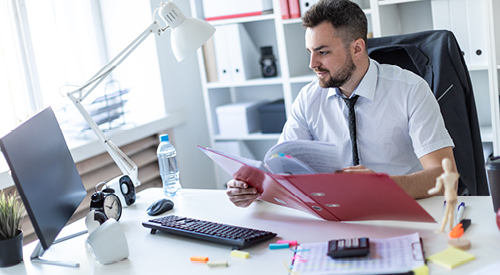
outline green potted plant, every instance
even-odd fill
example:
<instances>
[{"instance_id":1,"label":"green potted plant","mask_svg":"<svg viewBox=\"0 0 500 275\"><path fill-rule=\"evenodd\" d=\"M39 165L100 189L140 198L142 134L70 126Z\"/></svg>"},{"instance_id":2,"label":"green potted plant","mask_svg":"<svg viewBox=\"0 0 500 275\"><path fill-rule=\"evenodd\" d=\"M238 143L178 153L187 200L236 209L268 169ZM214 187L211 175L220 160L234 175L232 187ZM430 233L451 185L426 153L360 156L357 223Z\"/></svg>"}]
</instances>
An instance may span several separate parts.
<instances>
[{"instance_id":1,"label":"green potted plant","mask_svg":"<svg viewBox=\"0 0 500 275\"><path fill-rule=\"evenodd\" d=\"M17 194L7 195L2 190L0 193L0 267L6 267L15 265L21 262L23 258L22 254L23 236L23 232L21 229L22 220L23 218L24 208L21 202L17 200L16 195Z\"/></svg>"}]
</instances>

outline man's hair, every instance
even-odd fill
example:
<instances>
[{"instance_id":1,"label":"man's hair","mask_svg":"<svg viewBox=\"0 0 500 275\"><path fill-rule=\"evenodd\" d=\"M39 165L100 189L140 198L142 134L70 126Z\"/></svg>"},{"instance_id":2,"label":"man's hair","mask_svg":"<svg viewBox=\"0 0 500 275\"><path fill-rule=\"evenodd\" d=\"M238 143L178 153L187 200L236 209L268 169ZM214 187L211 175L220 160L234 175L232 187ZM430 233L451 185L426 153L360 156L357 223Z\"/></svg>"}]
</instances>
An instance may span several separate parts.
<instances>
[{"instance_id":1,"label":"man's hair","mask_svg":"<svg viewBox=\"0 0 500 275\"><path fill-rule=\"evenodd\" d=\"M324 22L330 22L347 48L353 41L362 38L367 43L367 21L366 16L362 9L354 2L347 0L321 0L316 4L314 5L307 11L302 19L302 23L304 27L311 28L315 27Z\"/></svg>"}]
</instances>

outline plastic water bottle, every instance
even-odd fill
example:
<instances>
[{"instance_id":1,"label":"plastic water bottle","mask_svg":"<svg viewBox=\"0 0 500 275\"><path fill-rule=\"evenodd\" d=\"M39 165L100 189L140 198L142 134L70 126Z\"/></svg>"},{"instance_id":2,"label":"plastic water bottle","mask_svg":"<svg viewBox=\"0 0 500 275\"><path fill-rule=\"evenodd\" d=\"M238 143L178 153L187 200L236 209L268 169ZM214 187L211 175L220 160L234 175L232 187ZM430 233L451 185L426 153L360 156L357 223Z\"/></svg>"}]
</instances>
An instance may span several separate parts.
<instances>
[{"instance_id":1,"label":"plastic water bottle","mask_svg":"<svg viewBox=\"0 0 500 275\"><path fill-rule=\"evenodd\" d=\"M160 143L157 150L157 154L160 172L162 180L163 190L166 196L175 196L181 193L182 188L179 179L179 173L176 156L177 155L176 150L173 145L169 141L169 135L160 135Z\"/></svg>"}]
</instances>

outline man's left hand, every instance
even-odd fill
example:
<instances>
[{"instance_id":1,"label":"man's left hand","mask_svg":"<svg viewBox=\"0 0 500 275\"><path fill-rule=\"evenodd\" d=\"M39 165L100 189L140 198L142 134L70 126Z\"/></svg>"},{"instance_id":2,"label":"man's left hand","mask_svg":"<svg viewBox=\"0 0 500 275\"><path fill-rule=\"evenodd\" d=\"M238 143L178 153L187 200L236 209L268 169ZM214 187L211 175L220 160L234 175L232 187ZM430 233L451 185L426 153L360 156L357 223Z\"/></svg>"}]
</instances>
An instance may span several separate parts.
<instances>
[{"instance_id":1,"label":"man's left hand","mask_svg":"<svg viewBox=\"0 0 500 275\"><path fill-rule=\"evenodd\" d=\"M344 168L343 168L342 172L349 173L368 173L372 174L376 173L376 172L362 165L358 165L356 166L352 166Z\"/></svg>"}]
</instances>

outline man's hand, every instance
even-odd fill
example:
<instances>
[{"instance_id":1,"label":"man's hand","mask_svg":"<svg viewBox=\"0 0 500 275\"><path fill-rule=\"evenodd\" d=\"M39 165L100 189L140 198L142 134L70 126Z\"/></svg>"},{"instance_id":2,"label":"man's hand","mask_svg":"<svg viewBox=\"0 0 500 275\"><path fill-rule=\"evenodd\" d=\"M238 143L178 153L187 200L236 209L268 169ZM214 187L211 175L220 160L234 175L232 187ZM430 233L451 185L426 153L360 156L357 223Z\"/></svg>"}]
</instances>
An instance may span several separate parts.
<instances>
[{"instance_id":1,"label":"man's hand","mask_svg":"<svg viewBox=\"0 0 500 275\"><path fill-rule=\"evenodd\" d=\"M261 195L255 188L249 187L247 183L239 180L231 179L227 184L227 190L226 192L229 197L229 200L234 204L239 207L247 207L255 200Z\"/></svg>"},{"instance_id":2,"label":"man's hand","mask_svg":"<svg viewBox=\"0 0 500 275\"><path fill-rule=\"evenodd\" d=\"M356 165L358 166L354 166L343 168L342 172L349 173L377 173L370 169L369 169L362 165Z\"/></svg>"}]
</instances>

